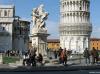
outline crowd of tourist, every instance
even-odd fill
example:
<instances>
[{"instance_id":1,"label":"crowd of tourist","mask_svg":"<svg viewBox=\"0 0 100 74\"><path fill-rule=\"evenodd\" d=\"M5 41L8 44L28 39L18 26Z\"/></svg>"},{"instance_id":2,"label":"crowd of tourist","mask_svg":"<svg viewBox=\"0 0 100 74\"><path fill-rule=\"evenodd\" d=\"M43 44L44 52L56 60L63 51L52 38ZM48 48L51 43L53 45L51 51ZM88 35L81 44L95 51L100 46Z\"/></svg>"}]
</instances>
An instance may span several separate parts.
<instances>
[{"instance_id":1,"label":"crowd of tourist","mask_svg":"<svg viewBox=\"0 0 100 74\"><path fill-rule=\"evenodd\" d=\"M30 50L24 54L23 59L23 65L26 66L36 66L37 63L41 63L39 64L43 65L43 57L41 53L40 52L37 56L36 51L37 50ZM61 48L57 51L53 51L54 55L54 58L57 59L59 58L59 63L61 64L65 64L63 65L67 64L67 58L70 53L71 55L71 52L66 50L67 49L63 49ZM51 58L49 57L49 59L53 59Z\"/></svg>"},{"instance_id":2,"label":"crowd of tourist","mask_svg":"<svg viewBox=\"0 0 100 74\"><path fill-rule=\"evenodd\" d=\"M7 57L12 56L19 56L20 55L20 51L18 50L7 50L3 53L5 53L5 55L9 56Z\"/></svg>"},{"instance_id":3,"label":"crowd of tourist","mask_svg":"<svg viewBox=\"0 0 100 74\"><path fill-rule=\"evenodd\" d=\"M87 48L84 50L83 55L85 59L86 64L88 64L92 63L93 64L98 63L99 59L99 54L98 50L97 50L93 47L91 51ZM91 59L92 57L92 61Z\"/></svg>"},{"instance_id":4,"label":"crowd of tourist","mask_svg":"<svg viewBox=\"0 0 100 74\"><path fill-rule=\"evenodd\" d=\"M42 54L38 53L40 54L36 55L36 50L32 51L30 51L26 53L25 54L23 57L24 58L23 63L23 65L34 66L36 66L36 62L37 63L43 64L43 58ZM89 63L93 64L97 63L99 60L99 54L97 50L93 47L92 51L91 49L90 51L87 47L84 51L83 54L82 54L85 60L86 65L87 64L91 64ZM66 65L67 64L68 58L71 54L72 52L72 50L67 50L66 48L62 49L61 46L58 51L53 51L54 57L56 59L60 58L59 59L59 64L61 64ZM50 59L52 59L51 57ZM92 61L91 59L92 57ZM74 61L73 60L73 62L74 62Z\"/></svg>"},{"instance_id":5,"label":"crowd of tourist","mask_svg":"<svg viewBox=\"0 0 100 74\"><path fill-rule=\"evenodd\" d=\"M62 64L66 65L67 63L68 56L73 52L70 50L66 50L66 48L64 49L61 48L61 46L58 52L59 59L59 63Z\"/></svg>"},{"instance_id":6,"label":"crowd of tourist","mask_svg":"<svg viewBox=\"0 0 100 74\"><path fill-rule=\"evenodd\" d=\"M81 53L81 55L78 55L78 56L82 56L79 60L81 60L82 58L84 58L86 64L94 64L99 62L99 51L93 47L90 51L87 47L84 51L83 53ZM59 63L62 64L66 65L67 64L68 58L71 55L72 52L72 50L67 50L66 48L62 49L61 46L58 51L53 51L54 52L54 57L55 57L55 59L57 59L57 56L59 58ZM77 59L78 60L78 59ZM74 62L74 61L73 62Z\"/></svg>"},{"instance_id":7,"label":"crowd of tourist","mask_svg":"<svg viewBox=\"0 0 100 74\"><path fill-rule=\"evenodd\" d=\"M40 52L37 56L36 51L38 50L35 49L33 50L28 50L28 51L24 53L25 54L21 56L23 56L23 65L26 66L36 66L37 64L38 63L42 65L43 65L43 57L41 53ZM87 47L84 51L83 54L82 54L85 60L85 63L88 64L93 64L98 63L99 59L99 54L98 50L93 47L92 51L91 49L90 51ZM59 60L59 64L63 64L66 65L68 60L68 58L71 54L72 52L72 50L67 50L66 48L62 49L61 47L57 50L53 51L54 58ZM18 50L8 50L4 53L9 57L10 56L19 56L20 55L20 51ZM53 59L49 57L47 57L50 59Z\"/></svg>"},{"instance_id":8,"label":"crowd of tourist","mask_svg":"<svg viewBox=\"0 0 100 74\"><path fill-rule=\"evenodd\" d=\"M40 55L36 55L36 50L30 50L24 54L23 57L23 65L26 66L36 66L37 63L41 64L42 66L43 62L43 57L41 53L38 54Z\"/></svg>"}]
</instances>

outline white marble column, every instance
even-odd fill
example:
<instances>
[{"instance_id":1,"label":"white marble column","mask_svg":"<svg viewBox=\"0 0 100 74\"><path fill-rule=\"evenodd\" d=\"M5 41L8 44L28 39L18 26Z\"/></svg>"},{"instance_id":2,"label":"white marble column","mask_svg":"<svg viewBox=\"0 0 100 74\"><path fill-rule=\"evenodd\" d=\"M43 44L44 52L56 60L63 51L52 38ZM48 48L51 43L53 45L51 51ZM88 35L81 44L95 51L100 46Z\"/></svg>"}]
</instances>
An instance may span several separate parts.
<instances>
[{"instance_id":1,"label":"white marble column","mask_svg":"<svg viewBox=\"0 0 100 74\"><path fill-rule=\"evenodd\" d=\"M72 12L72 23L74 23L74 19L73 14Z\"/></svg>"},{"instance_id":2,"label":"white marble column","mask_svg":"<svg viewBox=\"0 0 100 74\"><path fill-rule=\"evenodd\" d=\"M75 23L77 23L76 19L77 21L77 17L76 12L74 17L75 19Z\"/></svg>"},{"instance_id":3,"label":"white marble column","mask_svg":"<svg viewBox=\"0 0 100 74\"><path fill-rule=\"evenodd\" d=\"M83 13L82 15L82 24L83 22Z\"/></svg>"},{"instance_id":4,"label":"white marble column","mask_svg":"<svg viewBox=\"0 0 100 74\"><path fill-rule=\"evenodd\" d=\"M69 15L68 18L68 22L66 23L69 23Z\"/></svg>"},{"instance_id":5,"label":"white marble column","mask_svg":"<svg viewBox=\"0 0 100 74\"><path fill-rule=\"evenodd\" d=\"M68 15L66 13L66 23L68 23Z\"/></svg>"}]
</instances>

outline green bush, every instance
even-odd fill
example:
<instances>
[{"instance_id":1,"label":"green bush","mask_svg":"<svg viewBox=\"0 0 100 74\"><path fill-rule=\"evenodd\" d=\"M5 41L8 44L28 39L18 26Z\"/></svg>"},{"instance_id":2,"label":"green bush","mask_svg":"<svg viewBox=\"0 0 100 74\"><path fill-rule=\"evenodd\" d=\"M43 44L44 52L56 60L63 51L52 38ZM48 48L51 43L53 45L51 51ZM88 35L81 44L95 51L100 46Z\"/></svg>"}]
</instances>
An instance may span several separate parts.
<instances>
[{"instance_id":1,"label":"green bush","mask_svg":"<svg viewBox=\"0 0 100 74\"><path fill-rule=\"evenodd\" d=\"M17 57L12 56L14 57L10 56L9 57L7 56L3 56L3 62L4 64L15 63L15 62L21 60L19 59L21 58Z\"/></svg>"}]
</instances>

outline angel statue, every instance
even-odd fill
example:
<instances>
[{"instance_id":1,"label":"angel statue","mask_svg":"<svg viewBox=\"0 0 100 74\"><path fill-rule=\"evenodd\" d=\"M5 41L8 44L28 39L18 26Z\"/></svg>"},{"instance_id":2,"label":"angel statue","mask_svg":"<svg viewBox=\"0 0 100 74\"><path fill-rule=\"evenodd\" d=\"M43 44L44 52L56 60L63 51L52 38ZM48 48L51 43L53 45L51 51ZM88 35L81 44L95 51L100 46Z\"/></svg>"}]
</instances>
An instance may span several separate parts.
<instances>
[{"instance_id":1,"label":"angel statue","mask_svg":"<svg viewBox=\"0 0 100 74\"><path fill-rule=\"evenodd\" d=\"M45 12L43 8L44 8L44 5L42 3L38 8L34 8L32 12L32 19L35 27L38 28L45 28L45 24L46 26L45 22L47 19L49 14L47 13L49 12Z\"/></svg>"}]
</instances>

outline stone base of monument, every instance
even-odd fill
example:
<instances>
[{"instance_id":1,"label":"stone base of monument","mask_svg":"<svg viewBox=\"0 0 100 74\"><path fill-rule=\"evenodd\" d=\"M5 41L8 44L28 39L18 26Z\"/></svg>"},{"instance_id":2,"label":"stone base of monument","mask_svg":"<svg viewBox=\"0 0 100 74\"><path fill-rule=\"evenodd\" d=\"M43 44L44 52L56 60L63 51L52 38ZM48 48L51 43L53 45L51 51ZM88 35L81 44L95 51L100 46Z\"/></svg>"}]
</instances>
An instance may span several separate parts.
<instances>
[{"instance_id":1,"label":"stone base of monument","mask_svg":"<svg viewBox=\"0 0 100 74\"><path fill-rule=\"evenodd\" d=\"M42 54L44 60L45 60L49 59L47 57L47 38L49 35L47 32L47 30L43 28L41 29L34 28L33 27L31 36L32 42L32 48L33 46L32 50L36 49L38 51L36 53L37 55Z\"/></svg>"}]
</instances>

